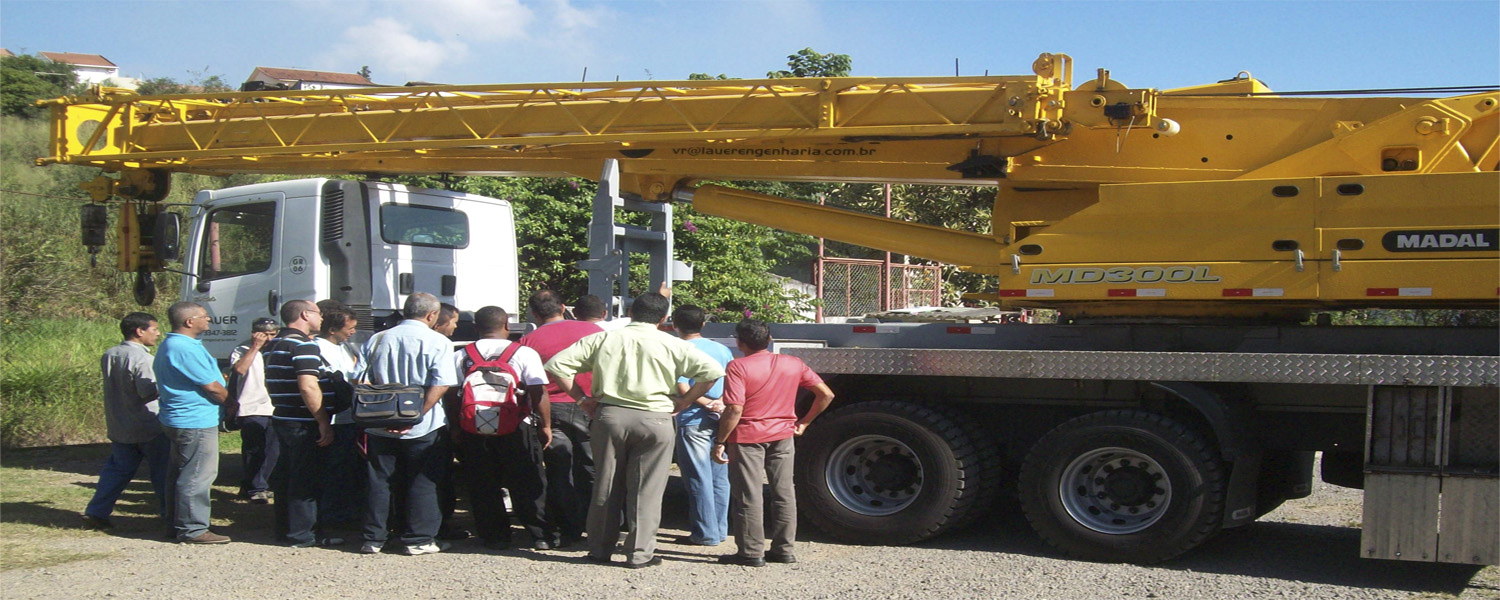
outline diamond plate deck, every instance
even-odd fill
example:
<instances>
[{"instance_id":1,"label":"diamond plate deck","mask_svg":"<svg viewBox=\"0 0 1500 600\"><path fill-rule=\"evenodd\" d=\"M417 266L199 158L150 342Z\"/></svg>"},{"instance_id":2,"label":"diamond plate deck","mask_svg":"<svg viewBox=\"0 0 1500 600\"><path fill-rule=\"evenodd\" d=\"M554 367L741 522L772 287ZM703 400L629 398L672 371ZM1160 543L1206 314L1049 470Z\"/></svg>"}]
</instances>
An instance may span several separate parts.
<instances>
[{"instance_id":1,"label":"diamond plate deck","mask_svg":"<svg viewBox=\"0 0 1500 600\"><path fill-rule=\"evenodd\" d=\"M866 348L785 348L784 353L800 357L817 372L827 374L855 374L1065 379L1379 385L1438 385L1468 387L1493 387L1500 383L1500 356L1438 356L1148 352L1092 351L971 350Z\"/></svg>"}]
</instances>

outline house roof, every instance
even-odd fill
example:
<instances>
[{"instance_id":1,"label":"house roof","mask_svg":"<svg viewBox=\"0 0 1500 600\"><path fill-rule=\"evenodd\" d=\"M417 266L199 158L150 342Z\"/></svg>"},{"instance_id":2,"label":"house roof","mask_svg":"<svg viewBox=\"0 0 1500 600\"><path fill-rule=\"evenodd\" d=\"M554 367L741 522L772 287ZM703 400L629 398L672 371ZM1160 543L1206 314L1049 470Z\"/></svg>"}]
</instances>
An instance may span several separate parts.
<instances>
[{"instance_id":1,"label":"house roof","mask_svg":"<svg viewBox=\"0 0 1500 600\"><path fill-rule=\"evenodd\" d=\"M273 79L288 81L300 81L354 85L374 86L375 84L367 78L357 74L315 71L309 70L262 67L257 67L250 77L255 79L255 72Z\"/></svg>"},{"instance_id":2,"label":"house roof","mask_svg":"<svg viewBox=\"0 0 1500 600\"><path fill-rule=\"evenodd\" d=\"M0 57L11 57L16 56L12 52L4 48L0 48Z\"/></svg>"},{"instance_id":3,"label":"house roof","mask_svg":"<svg viewBox=\"0 0 1500 600\"><path fill-rule=\"evenodd\" d=\"M73 65L104 67L117 67L117 65L100 55L72 53L42 52L40 54L44 57L55 62Z\"/></svg>"}]
</instances>

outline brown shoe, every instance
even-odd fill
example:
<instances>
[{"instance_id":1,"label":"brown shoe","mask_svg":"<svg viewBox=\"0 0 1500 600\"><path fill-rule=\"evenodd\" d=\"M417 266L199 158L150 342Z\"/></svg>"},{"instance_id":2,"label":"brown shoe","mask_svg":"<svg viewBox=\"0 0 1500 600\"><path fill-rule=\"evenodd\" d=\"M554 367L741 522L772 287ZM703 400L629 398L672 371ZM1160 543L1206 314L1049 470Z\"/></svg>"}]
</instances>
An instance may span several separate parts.
<instances>
[{"instance_id":1,"label":"brown shoe","mask_svg":"<svg viewBox=\"0 0 1500 600\"><path fill-rule=\"evenodd\" d=\"M214 533L211 531L206 531L201 534L193 538L181 540L182 543L195 544L220 544L227 543L231 541L230 537Z\"/></svg>"}]
</instances>

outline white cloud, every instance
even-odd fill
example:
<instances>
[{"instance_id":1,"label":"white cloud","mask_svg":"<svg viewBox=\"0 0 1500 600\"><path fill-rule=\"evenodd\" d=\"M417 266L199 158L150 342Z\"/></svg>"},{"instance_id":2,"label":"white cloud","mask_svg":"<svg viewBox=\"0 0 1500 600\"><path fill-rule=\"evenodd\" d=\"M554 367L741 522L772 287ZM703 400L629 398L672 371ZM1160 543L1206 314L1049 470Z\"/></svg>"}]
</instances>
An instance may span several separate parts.
<instances>
[{"instance_id":1,"label":"white cloud","mask_svg":"<svg viewBox=\"0 0 1500 600\"><path fill-rule=\"evenodd\" d=\"M601 6L590 9L584 9L573 6L568 0L551 0L553 12L552 18L558 28L570 32L581 32L597 28L610 14L608 10Z\"/></svg>"},{"instance_id":2,"label":"white cloud","mask_svg":"<svg viewBox=\"0 0 1500 600\"><path fill-rule=\"evenodd\" d=\"M374 70L376 80L383 83L398 84L408 80L426 79L447 63L462 61L468 54L468 46L460 41L422 39L412 32L407 24L391 18L378 18L368 23L349 27L344 33L342 42L331 52L331 62L344 65L367 64ZM346 66L339 70L351 69Z\"/></svg>"},{"instance_id":3,"label":"white cloud","mask_svg":"<svg viewBox=\"0 0 1500 600\"><path fill-rule=\"evenodd\" d=\"M598 32L615 18L613 11L599 4L576 6L572 0L431 0L423 2L390 2L346 3L347 17L359 24L348 26L334 46L319 58L323 68L347 72L369 64L378 83L398 83L408 80L459 82L483 81L499 65L515 66L516 61L533 61L544 55L547 63L588 65L597 59ZM507 57L490 65L464 61L473 57Z\"/></svg>"},{"instance_id":4,"label":"white cloud","mask_svg":"<svg viewBox=\"0 0 1500 600\"><path fill-rule=\"evenodd\" d=\"M506 41L527 37L528 27L533 23L535 15L533 10L519 0L434 0L426 2L404 2L397 5L403 7L412 21L423 25L426 33L440 37L451 36L478 42Z\"/></svg>"}]
</instances>

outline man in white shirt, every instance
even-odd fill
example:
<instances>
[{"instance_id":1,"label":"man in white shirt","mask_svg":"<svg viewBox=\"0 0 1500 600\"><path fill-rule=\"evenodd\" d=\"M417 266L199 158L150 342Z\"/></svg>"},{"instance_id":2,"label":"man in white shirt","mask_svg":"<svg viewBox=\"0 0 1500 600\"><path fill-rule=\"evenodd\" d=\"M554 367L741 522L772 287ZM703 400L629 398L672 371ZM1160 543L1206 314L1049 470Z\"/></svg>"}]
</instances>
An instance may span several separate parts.
<instances>
[{"instance_id":1,"label":"man in white shirt","mask_svg":"<svg viewBox=\"0 0 1500 600\"><path fill-rule=\"evenodd\" d=\"M543 451L550 443L552 437L550 407L545 388L547 378L538 352L509 340L508 315L501 307L486 306L475 313L475 326L481 338L471 345L484 360L494 360L515 344L515 350L508 362L518 378L518 399L530 407L532 416L522 421L514 431L500 435L482 435L464 431L457 423L451 424L456 436L477 531L487 548L495 550L508 548L511 543L510 520L503 501L502 488L508 490L518 523L531 535L530 546L537 550L550 550L558 545L558 530L545 517L545 493ZM474 362L466 347L454 353L455 366L461 382L466 378ZM450 396L451 403L462 404L463 383ZM455 415L462 407L455 406Z\"/></svg>"},{"instance_id":2,"label":"man in white shirt","mask_svg":"<svg viewBox=\"0 0 1500 600\"><path fill-rule=\"evenodd\" d=\"M270 318L257 318L252 325L252 338L233 350L230 357L234 379L231 383L231 393L235 394L239 407L236 422L241 435L243 476L238 494L256 504L268 504L269 479L280 454L280 447L271 424L273 407L266 388L262 350L265 344L274 337L279 328L278 321Z\"/></svg>"},{"instance_id":3,"label":"man in white shirt","mask_svg":"<svg viewBox=\"0 0 1500 600\"><path fill-rule=\"evenodd\" d=\"M328 523L338 526L358 524L365 507L366 480L364 466L357 447L358 427L353 423L352 407L332 415L331 423L334 431L334 443L325 449L324 466L327 479L319 509L325 511ZM319 335L315 338L319 351L331 370L342 373L346 381L353 383L362 379L365 366L359 347L347 343L355 334L357 327L357 317L347 305L334 300L324 300L317 303L323 314Z\"/></svg>"}]
</instances>

